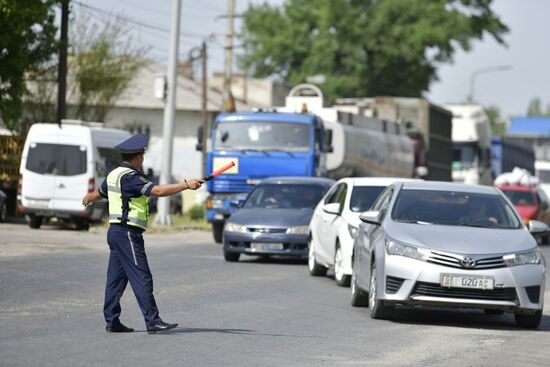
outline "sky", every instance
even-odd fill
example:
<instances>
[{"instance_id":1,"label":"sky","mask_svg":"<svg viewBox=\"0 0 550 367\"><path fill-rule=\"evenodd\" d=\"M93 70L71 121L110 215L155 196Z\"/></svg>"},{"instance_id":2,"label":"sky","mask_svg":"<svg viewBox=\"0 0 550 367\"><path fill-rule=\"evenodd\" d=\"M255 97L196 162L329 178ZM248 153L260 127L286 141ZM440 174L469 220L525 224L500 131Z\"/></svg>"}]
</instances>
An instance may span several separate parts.
<instances>
[{"instance_id":1,"label":"sky","mask_svg":"<svg viewBox=\"0 0 550 367\"><path fill-rule=\"evenodd\" d=\"M534 97L540 97L544 110L550 103L550 23L547 18L550 13L550 0L495 0L492 7L511 31L504 37L508 47L500 45L489 36L474 42L471 52L456 51L453 64L442 64L438 71L439 81L433 82L425 96L434 103L460 103L465 101L470 92L470 82L473 74L481 69L505 66L507 70L479 73L474 79L473 99L482 105L499 107L504 117L524 115L530 100ZM118 14L133 21L127 23L129 34L140 44L149 48L148 56L161 63L167 63L168 55L172 0L73 0L72 13L77 17L84 11L96 20L109 19ZM209 57L208 68L209 73L223 70L226 23L227 0L182 0L180 59L186 58L192 48L199 46L202 40L207 40ZM274 5L281 5L284 0L235 0L235 11L237 15L245 11L250 4L268 3ZM235 23L236 33L241 28L241 22L237 16ZM235 47L236 55L243 50Z\"/></svg>"}]
</instances>

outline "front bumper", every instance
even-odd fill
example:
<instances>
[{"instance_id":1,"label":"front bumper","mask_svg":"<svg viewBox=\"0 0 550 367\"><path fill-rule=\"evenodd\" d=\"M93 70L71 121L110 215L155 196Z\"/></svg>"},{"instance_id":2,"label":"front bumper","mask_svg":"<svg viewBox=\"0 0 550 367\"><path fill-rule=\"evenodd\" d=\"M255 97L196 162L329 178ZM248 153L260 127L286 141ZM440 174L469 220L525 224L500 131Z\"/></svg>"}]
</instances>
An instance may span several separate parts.
<instances>
[{"instance_id":1,"label":"front bumper","mask_svg":"<svg viewBox=\"0 0 550 367\"><path fill-rule=\"evenodd\" d=\"M493 308L508 311L531 313L543 308L545 281L545 270L544 265L526 265L478 270L467 270L428 263L400 256L385 255L383 261L384 271L380 273L386 276L378 278L379 297L387 304L417 304L452 307ZM486 290L458 288L449 288L440 286L441 274L446 273L465 275L490 276L495 278L495 285L493 290Z\"/></svg>"},{"instance_id":2,"label":"front bumper","mask_svg":"<svg viewBox=\"0 0 550 367\"><path fill-rule=\"evenodd\" d=\"M230 232L224 231L223 244L225 252L240 253L250 255L274 255L289 256L307 258L308 252L308 235L300 235L281 233L246 233ZM282 244L283 249L270 249L258 250L252 247L252 243L275 244Z\"/></svg>"}]
</instances>

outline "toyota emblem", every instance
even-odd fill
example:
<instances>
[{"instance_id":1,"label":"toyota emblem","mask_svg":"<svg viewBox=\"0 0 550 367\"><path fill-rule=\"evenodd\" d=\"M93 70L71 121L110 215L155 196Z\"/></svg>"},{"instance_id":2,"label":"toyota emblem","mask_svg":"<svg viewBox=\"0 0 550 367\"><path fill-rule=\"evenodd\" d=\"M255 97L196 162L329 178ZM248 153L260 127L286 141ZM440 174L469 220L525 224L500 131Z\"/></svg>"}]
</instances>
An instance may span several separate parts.
<instances>
[{"instance_id":1,"label":"toyota emblem","mask_svg":"<svg viewBox=\"0 0 550 367\"><path fill-rule=\"evenodd\" d=\"M470 257L463 257L460 261L462 267L467 268L472 268L476 265L476 261L472 258Z\"/></svg>"}]
</instances>

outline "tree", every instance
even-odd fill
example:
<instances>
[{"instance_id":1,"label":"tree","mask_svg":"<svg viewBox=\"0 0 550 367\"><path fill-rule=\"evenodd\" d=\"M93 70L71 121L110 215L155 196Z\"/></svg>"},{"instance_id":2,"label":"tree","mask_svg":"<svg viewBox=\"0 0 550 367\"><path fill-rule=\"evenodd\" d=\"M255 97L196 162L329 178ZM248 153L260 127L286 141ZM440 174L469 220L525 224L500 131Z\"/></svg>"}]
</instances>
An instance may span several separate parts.
<instances>
[{"instance_id":1,"label":"tree","mask_svg":"<svg viewBox=\"0 0 550 367\"><path fill-rule=\"evenodd\" d=\"M493 136L504 136L506 132L506 123L502 120L501 113L499 108L495 106L489 106L484 108L486 114L487 114L490 124Z\"/></svg>"},{"instance_id":2,"label":"tree","mask_svg":"<svg viewBox=\"0 0 550 367\"><path fill-rule=\"evenodd\" d=\"M71 36L73 37L72 47L73 55L69 63L69 68L72 79L71 93L77 101L76 117L83 120L94 121L104 121L108 110L119 96L126 90L145 62L143 57L148 49L135 45L129 36L124 24L121 20L99 24L85 18L76 23Z\"/></svg>"},{"instance_id":3,"label":"tree","mask_svg":"<svg viewBox=\"0 0 550 367\"><path fill-rule=\"evenodd\" d=\"M0 116L5 126L12 131L16 131L22 114L22 98L27 91L25 81L25 74L36 70L56 52L58 44L55 37L56 33L54 6L59 2L55 0L0 0Z\"/></svg>"},{"instance_id":4,"label":"tree","mask_svg":"<svg viewBox=\"0 0 550 367\"><path fill-rule=\"evenodd\" d=\"M527 111L527 115L530 116L541 116L543 115L541 106L541 102L540 98L536 97L530 100Z\"/></svg>"},{"instance_id":5,"label":"tree","mask_svg":"<svg viewBox=\"0 0 550 367\"><path fill-rule=\"evenodd\" d=\"M472 41L488 34L498 42L504 45L503 36L509 30L492 11L490 7L492 0L434 0L428 1L406 0L289 0L281 7L262 5L251 5L245 13L242 38L246 51L239 59L241 66L257 77L274 77L293 83L304 82L308 76L322 74L326 75L326 83L321 86L328 98L356 96L394 95L417 97L429 88L430 83L437 79L437 64L445 62L451 62L456 48L470 50Z\"/></svg>"}]
</instances>

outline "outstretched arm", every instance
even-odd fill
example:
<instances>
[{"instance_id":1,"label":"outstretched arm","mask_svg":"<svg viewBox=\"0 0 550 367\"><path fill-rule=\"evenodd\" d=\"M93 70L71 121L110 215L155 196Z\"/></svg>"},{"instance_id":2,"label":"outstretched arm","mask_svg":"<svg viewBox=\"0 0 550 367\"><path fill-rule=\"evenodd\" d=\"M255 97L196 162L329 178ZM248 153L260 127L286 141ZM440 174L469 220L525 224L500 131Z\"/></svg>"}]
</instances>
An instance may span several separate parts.
<instances>
[{"instance_id":1,"label":"outstretched arm","mask_svg":"<svg viewBox=\"0 0 550 367\"><path fill-rule=\"evenodd\" d=\"M160 197L168 196L182 191L187 189L194 190L199 189L204 182L204 180L200 179L190 179L180 183L160 185L157 185L152 188L150 195Z\"/></svg>"},{"instance_id":2,"label":"outstretched arm","mask_svg":"<svg viewBox=\"0 0 550 367\"><path fill-rule=\"evenodd\" d=\"M90 203L98 201L102 199L103 198L101 194L99 193L98 189L97 189L92 192L85 195L83 199L82 200L82 204L85 206L89 205Z\"/></svg>"}]
</instances>

